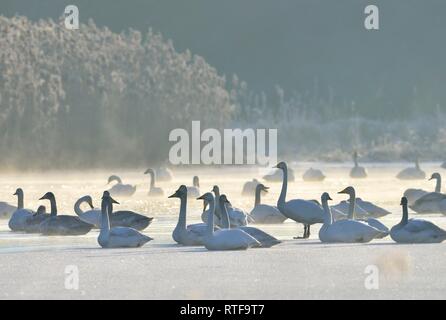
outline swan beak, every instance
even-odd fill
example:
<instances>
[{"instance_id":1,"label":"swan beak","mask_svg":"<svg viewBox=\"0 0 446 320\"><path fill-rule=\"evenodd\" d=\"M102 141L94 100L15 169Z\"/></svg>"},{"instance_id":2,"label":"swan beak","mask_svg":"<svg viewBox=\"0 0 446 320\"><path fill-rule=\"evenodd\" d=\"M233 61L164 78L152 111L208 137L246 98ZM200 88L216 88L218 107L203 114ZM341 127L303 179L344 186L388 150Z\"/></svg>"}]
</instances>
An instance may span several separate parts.
<instances>
[{"instance_id":1,"label":"swan beak","mask_svg":"<svg viewBox=\"0 0 446 320\"><path fill-rule=\"evenodd\" d=\"M265 186L262 190L267 193L268 193L268 189L270 188Z\"/></svg>"},{"instance_id":2,"label":"swan beak","mask_svg":"<svg viewBox=\"0 0 446 320\"><path fill-rule=\"evenodd\" d=\"M276 165L271 168L279 168L277 163Z\"/></svg>"},{"instance_id":3,"label":"swan beak","mask_svg":"<svg viewBox=\"0 0 446 320\"><path fill-rule=\"evenodd\" d=\"M17 192L17 191L12 195L18 195Z\"/></svg>"},{"instance_id":4,"label":"swan beak","mask_svg":"<svg viewBox=\"0 0 446 320\"><path fill-rule=\"evenodd\" d=\"M44 196L42 196L42 197L37 200L44 200L48 199Z\"/></svg>"},{"instance_id":5,"label":"swan beak","mask_svg":"<svg viewBox=\"0 0 446 320\"><path fill-rule=\"evenodd\" d=\"M347 194L347 190L346 189L342 189L344 190L338 192L338 194Z\"/></svg>"},{"instance_id":6,"label":"swan beak","mask_svg":"<svg viewBox=\"0 0 446 320\"><path fill-rule=\"evenodd\" d=\"M203 195L199 197L198 196L197 200L204 200Z\"/></svg>"},{"instance_id":7,"label":"swan beak","mask_svg":"<svg viewBox=\"0 0 446 320\"><path fill-rule=\"evenodd\" d=\"M427 180L430 181L434 179L434 177L432 176Z\"/></svg>"},{"instance_id":8,"label":"swan beak","mask_svg":"<svg viewBox=\"0 0 446 320\"><path fill-rule=\"evenodd\" d=\"M169 198L173 198L177 197L177 192L175 192L175 193L167 197Z\"/></svg>"},{"instance_id":9,"label":"swan beak","mask_svg":"<svg viewBox=\"0 0 446 320\"><path fill-rule=\"evenodd\" d=\"M328 195L327 200L334 200L329 196Z\"/></svg>"}]
</instances>

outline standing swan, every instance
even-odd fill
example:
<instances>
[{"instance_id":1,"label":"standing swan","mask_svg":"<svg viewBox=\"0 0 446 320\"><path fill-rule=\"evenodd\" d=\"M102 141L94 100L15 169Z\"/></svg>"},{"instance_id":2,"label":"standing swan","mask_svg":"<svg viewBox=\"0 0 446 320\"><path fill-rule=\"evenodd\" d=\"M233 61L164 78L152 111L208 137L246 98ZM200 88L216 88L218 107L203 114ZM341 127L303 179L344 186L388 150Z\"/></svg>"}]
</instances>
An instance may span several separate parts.
<instances>
[{"instance_id":1,"label":"standing swan","mask_svg":"<svg viewBox=\"0 0 446 320\"><path fill-rule=\"evenodd\" d=\"M354 167L351 169L350 173L350 177L353 178L365 178L367 177L367 173L366 169L358 164L358 154L356 150L353 154Z\"/></svg>"},{"instance_id":2,"label":"standing swan","mask_svg":"<svg viewBox=\"0 0 446 320\"><path fill-rule=\"evenodd\" d=\"M144 172L144 174L150 174L151 179L150 184L150 189L148 195L151 196L163 196L164 194L164 192L162 188L158 187L155 186L156 182L156 174L155 172L151 167Z\"/></svg>"},{"instance_id":3,"label":"standing swan","mask_svg":"<svg viewBox=\"0 0 446 320\"><path fill-rule=\"evenodd\" d=\"M135 229L127 227L116 227L110 228L109 216L112 212L112 203L117 203L110 195L107 191L104 191L101 206L101 227L98 239L99 245L103 248L133 248L142 246L153 239L141 233Z\"/></svg>"},{"instance_id":4,"label":"standing swan","mask_svg":"<svg viewBox=\"0 0 446 320\"><path fill-rule=\"evenodd\" d=\"M363 222L349 219L347 220L333 221L330 207L328 205L328 201L332 200L328 193L323 193L321 197L322 204L325 215L324 216L324 222L319 232L319 238L321 242L328 243L366 243L376 238L380 231L368 225Z\"/></svg>"},{"instance_id":5,"label":"standing swan","mask_svg":"<svg viewBox=\"0 0 446 320\"><path fill-rule=\"evenodd\" d=\"M24 231L27 219L32 216L32 212L28 209L24 209L24 194L22 189L18 188L14 194L12 194L17 196L18 200L17 210L14 211L8 223L10 230L15 231Z\"/></svg>"},{"instance_id":6,"label":"standing swan","mask_svg":"<svg viewBox=\"0 0 446 320\"><path fill-rule=\"evenodd\" d=\"M401 204L403 212L403 214L401 222L393 227L390 232L390 235L393 240L398 243L440 243L446 239L446 231L440 228L431 222L425 220L417 219L408 219L408 200L404 196L401 200Z\"/></svg>"},{"instance_id":7,"label":"standing swan","mask_svg":"<svg viewBox=\"0 0 446 320\"><path fill-rule=\"evenodd\" d=\"M417 189L409 188L404 193L404 197L406 197L408 201L408 205L410 206L414 204L416 200L429 193L431 192L429 192L421 189ZM429 180L436 180L435 194L436 193L441 193L441 188L442 180L441 176L438 172L434 172L431 176Z\"/></svg>"},{"instance_id":8,"label":"standing swan","mask_svg":"<svg viewBox=\"0 0 446 320\"><path fill-rule=\"evenodd\" d=\"M187 207L188 189L185 185L181 185L177 191L167 198L180 198L180 207L179 218L176 226L172 234L172 238L178 243L186 246L190 246L203 245L205 237L207 233L207 225L203 223L195 224L190 225L186 226L186 213Z\"/></svg>"},{"instance_id":9,"label":"standing swan","mask_svg":"<svg viewBox=\"0 0 446 320\"><path fill-rule=\"evenodd\" d=\"M114 181L118 182L112 188L108 190L112 195L117 196L124 197L128 197L132 196L135 192L136 190L136 186L133 186L129 184L123 184L122 181L120 177L116 175L113 175L108 178L108 183L106 184L109 184Z\"/></svg>"},{"instance_id":10,"label":"standing swan","mask_svg":"<svg viewBox=\"0 0 446 320\"><path fill-rule=\"evenodd\" d=\"M39 225L40 231L43 235L83 235L89 232L94 226L82 221L77 217L66 215L57 215L57 207L55 197L52 192L48 192L38 200L49 200L51 205L51 212L50 217L46 219Z\"/></svg>"},{"instance_id":11,"label":"standing swan","mask_svg":"<svg viewBox=\"0 0 446 320\"><path fill-rule=\"evenodd\" d=\"M199 178L198 176L194 176L193 179L193 185L187 187L187 195L189 198L193 198L195 199L200 196L200 189Z\"/></svg>"},{"instance_id":12,"label":"standing swan","mask_svg":"<svg viewBox=\"0 0 446 320\"><path fill-rule=\"evenodd\" d=\"M204 245L206 249L211 250L244 250L261 244L254 238L245 232L239 229L223 229L214 231L214 225L215 199L212 193L208 192L198 198L197 199L206 201L209 205L209 212L207 229L207 233L204 239Z\"/></svg>"},{"instance_id":13,"label":"standing swan","mask_svg":"<svg viewBox=\"0 0 446 320\"><path fill-rule=\"evenodd\" d=\"M355 215L354 215L356 204L356 193L354 188L350 186L339 192L337 193L341 194L345 194L349 195L349 208L348 219L351 220L355 220ZM389 229L383 224L378 220L373 218L366 218L364 219L360 219L368 225L380 231L382 232L376 236L378 237L376 238L382 238L386 237L389 233Z\"/></svg>"},{"instance_id":14,"label":"standing swan","mask_svg":"<svg viewBox=\"0 0 446 320\"><path fill-rule=\"evenodd\" d=\"M310 225L317 223L323 223L324 219L324 212L317 202L298 199L287 201L286 200L288 177L288 171L287 166L285 162L281 162L277 164L276 168L281 169L283 173L283 179L281 192L277 204L278 209L284 216L293 220L300 223L304 224L304 233L303 238L305 239L309 238L310 234Z\"/></svg>"},{"instance_id":15,"label":"standing swan","mask_svg":"<svg viewBox=\"0 0 446 320\"><path fill-rule=\"evenodd\" d=\"M262 184L258 184L256 188L255 197L255 203L254 207L250 213L250 217L256 222L254 223L263 224L270 224L283 223L287 218L283 215L280 212L276 206L267 205L265 204L261 204L261 191L268 192L268 188Z\"/></svg>"},{"instance_id":16,"label":"standing swan","mask_svg":"<svg viewBox=\"0 0 446 320\"><path fill-rule=\"evenodd\" d=\"M407 168L399 172L396 177L401 180L417 180L417 179L421 180L426 178L426 174L420 167L418 157L415 161L415 166L413 167Z\"/></svg>"}]
</instances>

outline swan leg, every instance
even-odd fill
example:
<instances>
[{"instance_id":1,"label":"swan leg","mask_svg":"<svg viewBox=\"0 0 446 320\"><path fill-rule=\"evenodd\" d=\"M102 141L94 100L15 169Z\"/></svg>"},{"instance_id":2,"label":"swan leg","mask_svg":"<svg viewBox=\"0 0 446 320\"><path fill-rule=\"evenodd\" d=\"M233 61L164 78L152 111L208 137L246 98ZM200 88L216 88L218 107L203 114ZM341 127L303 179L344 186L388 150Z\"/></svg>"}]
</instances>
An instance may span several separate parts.
<instances>
[{"instance_id":1,"label":"swan leg","mask_svg":"<svg viewBox=\"0 0 446 320\"><path fill-rule=\"evenodd\" d=\"M306 232L305 239L308 239L310 236L310 227L312 226L308 225L305 227L307 228Z\"/></svg>"},{"instance_id":2,"label":"swan leg","mask_svg":"<svg viewBox=\"0 0 446 320\"><path fill-rule=\"evenodd\" d=\"M307 232L308 225L304 225L304 231L303 236L299 237L299 236L294 237L293 239L306 239L307 237L306 238L307 233L309 230Z\"/></svg>"}]
</instances>

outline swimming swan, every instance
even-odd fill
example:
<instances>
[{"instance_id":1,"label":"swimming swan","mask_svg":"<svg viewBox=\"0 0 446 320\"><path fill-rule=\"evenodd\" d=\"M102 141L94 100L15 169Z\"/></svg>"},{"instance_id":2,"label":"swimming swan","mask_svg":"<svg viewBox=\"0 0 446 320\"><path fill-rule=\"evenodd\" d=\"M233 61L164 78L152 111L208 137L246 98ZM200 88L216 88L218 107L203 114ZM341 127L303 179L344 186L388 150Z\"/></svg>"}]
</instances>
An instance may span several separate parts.
<instances>
[{"instance_id":1,"label":"swimming swan","mask_svg":"<svg viewBox=\"0 0 446 320\"><path fill-rule=\"evenodd\" d=\"M257 228L249 226L242 226L235 228L241 230L247 233L257 240L261 245L257 247L263 247L268 248L281 243L278 239ZM219 199L219 204L222 215L223 229L230 229L230 226L228 214L226 206L229 202L226 197L226 195L221 195Z\"/></svg>"},{"instance_id":2,"label":"swimming swan","mask_svg":"<svg viewBox=\"0 0 446 320\"><path fill-rule=\"evenodd\" d=\"M48 192L38 200L49 200L51 205L51 212L50 217L46 219L39 225L40 231L43 235L60 235L64 236L69 235L83 235L89 232L93 227L91 224L84 222L77 217L73 216L65 215L57 215L57 207L55 197L52 192Z\"/></svg>"},{"instance_id":3,"label":"swimming swan","mask_svg":"<svg viewBox=\"0 0 446 320\"><path fill-rule=\"evenodd\" d=\"M208 192L198 198L205 201L209 204L209 213L208 220L207 233L204 239L204 245L206 249L211 250L245 250L252 247L259 246L260 244L257 240L245 232L239 229L223 229L215 231L213 227L214 223L215 203L215 199L212 193Z\"/></svg>"},{"instance_id":4,"label":"swimming swan","mask_svg":"<svg viewBox=\"0 0 446 320\"><path fill-rule=\"evenodd\" d=\"M323 181L326 177L322 172L321 170L317 169L310 168L304 173L302 177L304 181L313 182L319 181Z\"/></svg>"},{"instance_id":5,"label":"swimming swan","mask_svg":"<svg viewBox=\"0 0 446 320\"><path fill-rule=\"evenodd\" d=\"M195 199L201 195L200 190L199 178L198 176L194 176L193 179L193 185L187 187L187 195L190 199L191 198Z\"/></svg>"},{"instance_id":6,"label":"swimming swan","mask_svg":"<svg viewBox=\"0 0 446 320\"><path fill-rule=\"evenodd\" d=\"M102 248L134 248L142 246L153 239L141 233L135 229L127 227L114 227L110 228L110 224L109 217L112 213L112 203L117 203L106 190L103 194L101 206L101 229L97 241Z\"/></svg>"},{"instance_id":7,"label":"swimming swan","mask_svg":"<svg viewBox=\"0 0 446 320\"><path fill-rule=\"evenodd\" d=\"M446 239L446 231L440 228L431 222L425 220L417 219L408 219L408 200L404 196L401 200L401 202L403 213L402 219L400 223L391 228L390 235L393 240L398 243L440 243Z\"/></svg>"},{"instance_id":8,"label":"swimming swan","mask_svg":"<svg viewBox=\"0 0 446 320\"><path fill-rule=\"evenodd\" d=\"M156 174L155 172L151 167L144 172L144 174L150 174L151 179L150 183L150 187L148 195L151 196L163 196L164 194L164 192L162 188L158 187L155 186L156 182Z\"/></svg>"},{"instance_id":9,"label":"swimming swan","mask_svg":"<svg viewBox=\"0 0 446 320\"><path fill-rule=\"evenodd\" d=\"M204 238L207 234L207 225L203 223L194 224L186 226L186 213L187 207L188 189L185 185L181 185L175 193L167 198L180 198L180 207L179 218L176 226L172 234L173 240L180 244L187 246L195 246L204 244Z\"/></svg>"},{"instance_id":10,"label":"swimming swan","mask_svg":"<svg viewBox=\"0 0 446 320\"><path fill-rule=\"evenodd\" d=\"M32 211L27 209L24 209L24 194L22 189L20 188L19 187L13 195L16 195L18 199L18 203L17 208L13 213L8 223L10 230L15 231L24 231L27 219L33 215Z\"/></svg>"},{"instance_id":11,"label":"swimming swan","mask_svg":"<svg viewBox=\"0 0 446 320\"><path fill-rule=\"evenodd\" d=\"M148 217L138 213L132 211L126 210L120 210L118 211L113 211L109 218L111 227L128 227L133 228L140 231L143 230L149 226L153 219L152 217ZM76 214L81 220L85 222L93 225L97 228L100 228L101 224L102 216L101 210L95 209L93 205L91 196L87 195L80 198L75 202L74 206L74 210ZM87 203L92 210L84 211L80 207L82 203Z\"/></svg>"},{"instance_id":12,"label":"swimming swan","mask_svg":"<svg viewBox=\"0 0 446 320\"><path fill-rule=\"evenodd\" d=\"M415 166L413 167L407 168L399 172L396 177L401 180L414 180L419 179L421 180L426 178L426 174L420 167L418 157L415 161Z\"/></svg>"},{"instance_id":13,"label":"swimming swan","mask_svg":"<svg viewBox=\"0 0 446 320\"><path fill-rule=\"evenodd\" d=\"M250 217L254 220L255 223L260 224L276 224L283 223L287 218L282 214L280 212L276 206L267 205L265 204L261 204L261 192L268 192L268 188L262 184L258 184L256 188L255 197L255 203L254 207L250 213Z\"/></svg>"},{"instance_id":14,"label":"swimming swan","mask_svg":"<svg viewBox=\"0 0 446 320\"><path fill-rule=\"evenodd\" d=\"M304 234L302 238L307 239L310 235L310 225L318 223L323 223L324 219L324 212L318 203L314 201L310 201L299 199L294 199L286 202L287 187L288 179L288 170L287 166L285 162L281 162L277 164L276 168L282 170L283 174L282 189L277 204L278 209L284 216L293 220L300 223L304 224Z\"/></svg>"},{"instance_id":15,"label":"swimming swan","mask_svg":"<svg viewBox=\"0 0 446 320\"><path fill-rule=\"evenodd\" d=\"M354 215L356 204L356 193L354 188L350 186L339 192L337 193L340 194L345 194L349 195L349 207L348 220L355 220L355 213ZM389 233L389 229L382 223L378 220L374 218L364 218L359 220L364 222L368 225L380 231L381 233L377 235L377 238L382 238L386 237Z\"/></svg>"},{"instance_id":16,"label":"swimming swan","mask_svg":"<svg viewBox=\"0 0 446 320\"><path fill-rule=\"evenodd\" d=\"M136 186L133 186L129 184L123 184L121 179L118 175L113 175L108 178L108 180L107 184L109 184L114 181L118 182L107 191L109 191L111 195L116 196L124 197L128 197L132 196L135 192L136 190Z\"/></svg>"},{"instance_id":17,"label":"swimming swan","mask_svg":"<svg viewBox=\"0 0 446 320\"><path fill-rule=\"evenodd\" d=\"M321 199L324 212L324 222L319 232L319 238L321 242L326 243L365 243L369 242L378 236L381 232L363 222L349 219L347 220L333 221L330 208L327 201L332 200L328 193L322 193Z\"/></svg>"},{"instance_id":18,"label":"swimming swan","mask_svg":"<svg viewBox=\"0 0 446 320\"><path fill-rule=\"evenodd\" d=\"M414 204L416 200L429 193L431 192L420 189L417 189L409 188L404 193L404 197L406 197L408 201L408 205L410 206ZM437 193L441 193L441 188L442 180L441 176L438 172L434 172L431 176L429 180L436 180L436 184L435 191Z\"/></svg>"},{"instance_id":19,"label":"swimming swan","mask_svg":"<svg viewBox=\"0 0 446 320\"><path fill-rule=\"evenodd\" d=\"M358 164L358 153L355 151L353 154L354 167L351 169L350 173L350 177L353 178L365 178L367 177L367 173L366 169Z\"/></svg>"}]
</instances>

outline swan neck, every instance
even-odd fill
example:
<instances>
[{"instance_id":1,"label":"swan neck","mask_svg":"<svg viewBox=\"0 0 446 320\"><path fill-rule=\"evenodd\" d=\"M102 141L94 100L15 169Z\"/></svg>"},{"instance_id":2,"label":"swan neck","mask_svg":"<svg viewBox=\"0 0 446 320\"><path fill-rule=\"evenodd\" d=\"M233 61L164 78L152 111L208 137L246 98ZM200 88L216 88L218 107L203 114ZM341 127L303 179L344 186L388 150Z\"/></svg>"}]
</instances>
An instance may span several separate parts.
<instances>
[{"instance_id":1,"label":"swan neck","mask_svg":"<svg viewBox=\"0 0 446 320\"><path fill-rule=\"evenodd\" d=\"M150 188L156 187L155 186L155 178L156 180L155 175L155 173L153 172L149 172L151 179L150 184Z\"/></svg>"},{"instance_id":2,"label":"swan neck","mask_svg":"<svg viewBox=\"0 0 446 320\"><path fill-rule=\"evenodd\" d=\"M179 219L177 224L177 228L181 228L179 229L184 230L186 229L186 219L187 201L187 196L182 196L180 199L180 208Z\"/></svg>"},{"instance_id":3,"label":"swan neck","mask_svg":"<svg viewBox=\"0 0 446 320\"><path fill-rule=\"evenodd\" d=\"M101 209L101 228L100 233L103 234L108 234L109 230L110 230L110 226L108 210L110 210L110 206L107 205L107 201L106 200L102 200Z\"/></svg>"},{"instance_id":4,"label":"swan neck","mask_svg":"<svg viewBox=\"0 0 446 320\"><path fill-rule=\"evenodd\" d=\"M282 169L283 173L283 178L281 192L278 201L278 207L284 204L286 200L287 189L288 175L287 169L286 167Z\"/></svg>"},{"instance_id":5,"label":"swan neck","mask_svg":"<svg viewBox=\"0 0 446 320\"><path fill-rule=\"evenodd\" d=\"M255 194L255 206L260 205L261 203L261 191L263 191L259 188L257 188Z\"/></svg>"},{"instance_id":6,"label":"swan neck","mask_svg":"<svg viewBox=\"0 0 446 320\"><path fill-rule=\"evenodd\" d=\"M51 212L51 216L57 216L57 206L55 197L51 197L50 200Z\"/></svg>"},{"instance_id":7,"label":"swan neck","mask_svg":"<svg viewBox=\"0 0 446 320\"><path fill-rule=\"evenodd\" d=\"M354 212L355 210L356 196L354 191L350 193L349 204L348 219L353 220L355 219L355 215Z\"/></svg>"},{"instance_id":8,"label":"swan neck","mask_svg":"<svg viewBox=\"0 0 446 320\"><path fill-rule=\"evenodd\" d=\"M401 222L402 225L406 225L408 222L408 209L407 204L404 204L403 207L403 214Z\"/></svg>"},{"instance_id":9,"label":"swan neck","mask_svg":"<svg viewBox=\"0 0 446 320\"><path fill-rule=\"evenodd\" d=\"M442 184L441 176L437 176L439 177L436 177L436 183L435 192L440 193L441 191L441 182Z\"/></svg>"},{"instance_id":10,"label":"swan neck","mask_svg":"<svg viewBox=\"0 0 446 320\"><path fill-rule=\"evenodd\" d=\"M24 207L24 196L23 192L19 192L18 194L17 192L18 202L18 206L17 204L18 209L23 209Z\"/></svg>"},{"instance_id":11,"label":"swan neck","mask_svg":"<svg viewBox=\"0 0 446 320\"><path fill-rule=\"evenodd\" d=\"M324 217L324 225L328 226L332 224L333 222L333 220L331 210L329 206L328 205L328 201L324 199L323 201L322 199L322 206L325 214Z\"/></svg>"},{"instance_id":12,"label":"swan neck","mask_svg":"<svg viewBox=\"0 0 446 320\"><path fill-rule=\"evenodd\" d=\"M80 207L80 206L84 201L85 203L85 198L81 198L77 200L74 205L74 210L76 214L76 215L81 216L84 212Z\"/></svg>"},{"instance_id":13,"label":"swan neck","mask_svg":"<svg viewBox=\"0 0 446 320\"><path fill-rule=\"evenodd\" d=\"M208 223L208 235L212 236L214 231L214 221L215 205L215 201L213 198L209 203Z\"/></svg>"},{"instance_id":14,"label":"swan neck","mask_svg":"<svg viewBox=\"0 0 446 320\"><path fill-rule=\"evenodd\" d=\"M222 224L222 227L226 229L230 229L230 222L229 217L226 206L224 203L220 202L219 204L220 208L221 216L220 220Z\"/></svg>"}]
</instances>

